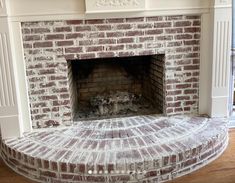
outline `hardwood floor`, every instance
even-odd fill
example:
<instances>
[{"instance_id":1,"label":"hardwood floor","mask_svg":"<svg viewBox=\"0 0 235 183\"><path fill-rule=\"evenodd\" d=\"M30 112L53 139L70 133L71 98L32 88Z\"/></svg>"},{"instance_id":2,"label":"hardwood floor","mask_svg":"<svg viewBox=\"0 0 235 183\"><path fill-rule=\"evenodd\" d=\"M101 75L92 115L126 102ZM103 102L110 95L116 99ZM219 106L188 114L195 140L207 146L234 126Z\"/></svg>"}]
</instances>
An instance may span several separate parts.
<instances>
[{"instance_id":1,"label":"hardwood floor","mask_svg":"<svg viewBox=\"0 0 235 183\"><path fill-rule=\"evenodd\" d=\"M214 161L210 164L197 171L185 176L181 177L170 182L168 183L235 183L235 129L231 129L229 133L230 139L229 145L225 152L223 153L221 157Z\"/></svg>"},{"instance_id":2,"label":"hardwood floor","mask_svg":"<svg viewBox=\"0 0 235 183\"><path fill-rule=\"evenodd\" d=\"M168 183L235 183L235 129L231 129L229 135L230 133L230 141L229 145L227 149L221 157L210 164L199 170L189 175L184 176L174 180ZM0 183L33 183L33 181L31 181L17 174L11 170L5 165L4 164L2 160L0 160Z\"/></svg>"}]
</instances>

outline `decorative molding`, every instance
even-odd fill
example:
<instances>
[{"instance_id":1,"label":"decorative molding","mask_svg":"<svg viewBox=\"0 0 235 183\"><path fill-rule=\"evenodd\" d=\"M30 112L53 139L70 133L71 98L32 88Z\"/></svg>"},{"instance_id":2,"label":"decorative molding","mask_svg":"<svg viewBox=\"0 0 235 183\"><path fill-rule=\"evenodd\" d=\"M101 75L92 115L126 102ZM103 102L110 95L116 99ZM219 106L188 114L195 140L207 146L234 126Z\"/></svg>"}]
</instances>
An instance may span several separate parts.
<instances>
[{"instance_id":1,"label":"decorative molding","mask_svg":"<svg viewBox=\"0 0 235 183\"><path fill-rule=\"evenodd\" d=\"M215 6L219 6L228 5L232 5L232 1L230 0L215 0Z\"/></svg>"},{"instance_id":2,"label":"decorative molding","mask_svg":"<svg viewBox=\"0 0 235 183\"><path fill-rule=\"evenodd\" d=\"M218 21L217 23L216 21L215 32L216 36L215 43L215 51L216 57L215 55L214 72L214 79L213 86L216 88L222 88L227 87L228 83L228 73L227 73L229 57L228 59L228 53L230 41L229 40L230 36L229 32L230 28L230 22L228 21Z\"/></svg>"},{"instance_id":3,"label":"decorative molding","mask_svg":"<svg viewBox=\"0 0 235 183\"><path fill-rule=\"evenodd\" d=\"M3 8L3 0L0 0L0 8Z\"/></svg>"},{"instance_id":4,"label":"decorative molding","mask_svg":"<svg viewBox=\"0 0 235 183\"><path fill-rule=\"evenodd\" d=\"M141 11L145 10L146 4L146 0L86 0L86 13L96 13L115 12L126 12Z\"/></svg>"},{"instance_id":5,"label":"decorative molding","mask_svg":"<svg viewBox=\"0 0 235 183\"><path fill-rule=\"evenodd\" d=\"M138 6L140 5L140 1L138 0L96 0L96 6L99 7L119 7L134 6Z\"/></svg>"},{"instance_id":6,"label":"decorative molding","mask_svg":"<svg viewBox=\"0 0 235 183\"><path fill-rule=\"evenodd\" d=\"M15 106L16 102L16 100L13 88L13 70L11 65L10 64L9 40L9 39L6 33L1 33L0 36L0 66L1 64L0 71L0 107L10 107Z\"/></svg>"}]
</instances>

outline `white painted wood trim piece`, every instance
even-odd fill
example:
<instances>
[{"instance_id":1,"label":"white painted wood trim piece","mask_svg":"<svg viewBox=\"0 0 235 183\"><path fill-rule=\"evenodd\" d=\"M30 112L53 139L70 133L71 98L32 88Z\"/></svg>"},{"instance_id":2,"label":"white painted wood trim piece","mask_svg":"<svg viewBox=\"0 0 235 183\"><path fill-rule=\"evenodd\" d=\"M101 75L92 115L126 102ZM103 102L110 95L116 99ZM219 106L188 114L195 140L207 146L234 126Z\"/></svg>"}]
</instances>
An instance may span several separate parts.
<instances>
[{"instance_id":1,"label":"white painted wood trim piece","mask_svg":"<svg viewBox=\"0 0 235 183\"><path fill-rule=\"evenodd\" d=\"M19 123L16 123L19 121L18 116L19 115L16 115L14 116L0 117L0 121L1 133L3 139L11 138L13 137L17 137L21 136Z\"/></svg>"},{"instance_id":2,"label":"white painted wood trim piece","mask_svg":"<svg viewBox=\"0 0 235 183\"><path fill-rule=\"evenodd\" d=\"M211 106L210 107L211 89L212 71L211 67L212 67L212 53L213 41L212 43L213 38L213 34L210 33L213 32L212 25L213 27L213 23L210 23L214 20L211 14L203 14L201 18L201 30L200 57L200 66L199 87L199 114L210 114L210 110Z\"/></svg>"},{"instance_id":3,"label":"white painted wood trim piece","mask_svg":"<svg viewBox=\"0 0 235 183\"><path fill-rule=\"evenodd\" d=\"M11 137L15 134L14 138L15 137L20 136L21 132L20 125L18 117L18 110L16 94L16 87L15 82L17 81L14 74L15 74L12 61L12 49L10 40L9 25L6 18L1 17L3 18L0 18L0 28L1 26L0 33L0 124L2 137L3 139Z\"/></svg>"},{"instance_id":4,"label":"white painted wood trim piece","mask_svg":"<svg viewBox=\"0 0 235 183\"><path fill-rule=\"evenodd\" d=\"M144 11L146 6L146 0L108 0L85 0L86 9L85 12L88 13L93 13L116 12L129 12L140 11Z\"/></svg>"},{"instance_id":5,"label":"white painted wood trim piece","mask_svg":"<svg viewBox=\"0 0 235 183\"><path fill-rule=\"evenodd\" d=\"M3 139L11 137L16 137L20 136L22 131L20 126L20 122L18 118L18 104L16 92L16 85L17 79L15 76L15 71L14 66L12 61L13 59L12 53L11 36L9 24L7 16L7 5L5 0L0 1L0 7L1 13L4 12L4 16L0 16L0 122L1 134Z\"/></svg>"},{"instance_id":6,"label":"white painted wood trim piece","mask_svg":"<svg viewBox=\"0 0 235 183\"><path fill-rule=\"evenodd\" d=\"M18 81L16 84L18 102L19 114L19 122L21 126L22 132L29 132L32 130L32 126L30 114L30 106L28 92L27 88L28 88L27 84L26 75L26 69L23 50L23 45L21 29L21 23L17 22L12 22L11 24L10 22L11 32L11 42L13 53L13 62L15 70L15 74Z\"/></svg>"},{"instance_id":7,"label":"white painted wood trim piece","mask_svg":"<svg viewBox=\"0 0 235 183\"><path fill-rule=\"evenodd\" d=\"M5 2L5 0L0 0L0 17L5 17L7 14Z\"/></svg>"},{"instance_id":8,"label":"white painted wood trim piece","mask_svg":"<svg viewBox=\"0 0 235 183\"><path fill-rule=\"evenodd\" d=\"M214 19L213 24L214 22L213 29L213 55L212 80L211 89L212 87L211 108L211 113L210 113L212 117L229 117L229 110L228 106L229 102L229 89L230 67L231 40L232 30L232 17L231 0L215 0ZM215 8L219 6L224 6L224 8Z\"/></svg>"},{"instance_id":9,"label":"white painted wood trim piece","mask_svg":"<svg viewBox=\"0 0 235 183\"><path fill-rule=\"evenodd\" d=\"M146 7L144 11L138 12L127 12L126 13L127 9L123 9L126 11L121 13L112 11L111 13L107 13L107 11L99 11L99 13L91 14L86 14L85 0L57 0L55 5L54 0L17 0L12 0L8 2L10 11L9 18L13 21L36 21L53 20L76 19L105 18L130 17L147 16L168 15L191 14L197 14L208 13L210 9L212 4L212 0L176 0L178 1L172 0L138 0L142 3L146 1ZM87 0L88 4L96 0Z\"/></svg>"},{"instance_id":10,"label":"white painted wood trim piece","mask_svg":"<svg viewBox=\"0 0 235 183\"><path fill-rule=\"evenodd\" d=\"M1 26L0 33L0 116L4 116L15 115L18 113L17 106L16 96L15 83L14 72L12 62L12 56L9 31L8 23L6 18L0 18L0 28Z\"/></svg>"},{"instance_id":11,"label":"white painted wood trim piece","mask_svg":"<svg viewBox=\"0 0 235 183\"><path fill-rule=\"evenodd\" d=\"M210 116L213 117L229 117L229 112L228 107L229 105L228 96L215 96L217 97L212 97L211 104L211 112Z\"/></svg>"},{"instance_id":12,"label":"white painted wood trim piece","mask_svg":"<svg viewBox=\"0 0 235 183\"><path fill-rule=\"evenodd\" d=\"M64 20L85 19L91 19L118 18L124 18L129 17L127 18L136 17L142 17L157 16L178 15L196 15L200 14L209 13L210 9L208 8L188 8L186 9L167 9L151 10L147 10L143 12L129 12L115 13L99 13L98 15L94 13L90 14L79 13L63 14L58 13L58 14L32 15L30 15L10 16L9 19L12 22L20 22L37 21Z\"/></svg>"}]
</instances>

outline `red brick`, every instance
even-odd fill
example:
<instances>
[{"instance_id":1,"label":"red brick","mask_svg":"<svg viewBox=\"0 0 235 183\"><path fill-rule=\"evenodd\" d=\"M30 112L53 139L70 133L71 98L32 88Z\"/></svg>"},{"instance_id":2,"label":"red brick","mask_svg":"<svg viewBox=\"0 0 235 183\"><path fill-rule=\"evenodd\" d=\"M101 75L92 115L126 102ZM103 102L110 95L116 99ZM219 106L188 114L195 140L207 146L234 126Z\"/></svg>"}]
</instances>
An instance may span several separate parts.
<instances>
[{"instance_id":1,"label":"red brick","mask_svg":"<svg viewBox=\"0 0 235 183\"><path fill-rule=\"evenodd\" d=\"M79 58L82 59L91 59L96 57L95 53L86 53L84 54L79 54Z\"/></svg>"},{"instance_id":2,"label":"red brick","mask_svg":"<svg viewBox=\"0 0 235 183\"><path fill-rule=\"evenodd\" d=\"M167 28L166 30L165 28L165 33L168 34L174 34L179 33L183 33L183 28Z\"/></svg>"},{"instance_id":3,"label":"red brick","mask_svg":"<svg viewBox=\"0 0 235 183\"><path fill-rule=\"evenodd\" d=\"M177 96L176 98L175 96L175 101L181 101L186 100L190 100L190 96Z\"/></svg>"},{"instance_id":4,"label":"red brick","mask_svg":"<svg viewBox=\"0 0 235 183\"><path fill-rule=\"evenodd\" d=\"M40 175L48 177L55 178L57 177L57 174L55 172L47 171L42 171L41 169L40 174Z\"/></svg>"},{"instance_id":5,"label":"red brick","mask_svg":"<svg viewBox=\"0 0 235 183\"><path fill-rule=\"evenodd\" d=\"M155 54L154 50L142 50L144 51L139 51L138 54L141 55L154 55Z\"/></svg>"},{"instance_id":6,"label":"red brick","mask_svg":"<svg viewBox=\"0 0 235 183\"><path fill-rule=\"evenodd\" d=\"M146 173L145 176L147 178L154 177L158 175L157 171L150 171Z\"/></svg>"},{"instance_id":7,"label":"red brick","mask_svg":"<svg viewBox=\"0 0 235 183\"><path fill-rule=\"evenodd\" d=\"M75 25L82 24L85 22L82 20L67 20L66 23L68 25Z\"/></svg>"},{"instance_id":8,"label":"red brick","mask_svg":"<svg viewBox=\"0 0 235 183\"><path fill-rule=\"evenodd\" d=\"M175 168L174 166L166 168L160 170L161 175L164 175L172 172Z\"/></svg>"},{"instance_id":9,"label":"red brick","mask_svg":"<svg viewBox=\"0 0 235 183\"><path fill-rule=\"evenodd\" d=\"M201 25L201 21L199 20L194 20L193 22L193 26L200 26Z\"/></svg>"},{"instance_id":10,"label":"red brick","mask_svg":"<svg viewBox=\"0 0 235 183\"><path fill-rule=\"evenodd\" d=\"M173 37L177 40L182 40L191 39L194 37L190 34L180 34L182 35L177 35Z\"/></svg>"},{"instance_id":11,"label":"red brick","mask_svg":"<svg viewBox=\"0 0 235 183\"><path fill-rule=\"evenodd\" d=\"M194 34L194 39L200 39L201 37L201 35L199 34Z\"/></svg>"},{"instance_id":12,"label":"red brick","mask_svg":"<svg viewBox=\"0 0 235 183\"><path fill-rule=\"evenodd\" d=\"M112 26L111 28L111 25L99 25L95 26L98 31L106 31L111 30Z\"/></svg>"},{"instance_id":13,"label":"red brick","mask_svg":"<svg viewBox=\"0 0 235 183\"><path fill-rule=\"evenodd\" d=\"M72 30L73 29L69 26L64 26L66 27L56 27L54 28L54 32L71 32Z\"/></svg>"},{"instance_id":14,"label":"red brick","mask_svg":"<svg viewBox=\"0 0 235 183\"><path fill-rule=\"evenodd\" d=\"M98 42L98 44L103 44L101 45L106 44L116 44L116 39L99 39Z\"/></svg>"},{"instance_id":15,"label":"red brick","mask_svg":"<svg viewBox=\"0 0 235 183\"><path fill-rule=\"evenodd\" d=\"M175 15L171 16L167 16L166 19L167 20L182 20L183 18L183 16L181 15Z\"/></svg>"},{"instance_id":16,"label":"red brick","mask_svg":"<svg viewBox=\"0 0 235 183\"><path fill-rule=\"evenodd\" d=\"M66 36L66 39L72 39L83 38L84 36L84 34L82 33L72 33L64 35Z\"/></svg>"},{"instance_id":17,"label":"red brick","mask_svg":"<svg viewBox=\"0 0 235 183\"><path fill-rule=\"evenodd\" d=\"M113 52L98 52L97 54L99 58L111 58L115 56L115 53Z\"/></svg>"},{"instance_id":18,"label":"red brick","mask_svg":"<svg viewBox=\"0 0 235 183\"><path fill-rule=\"evenodd\" d=\"M31 32L32 31L28 28L22 28L22 34L30 34Z\"/></svg>"},{"instance_id":19,"label":"red brick","mask_svg":"<svg viewBox=\"0 0 235 183\"><path fill-rule=\"evenodd\" d=\"M132 29L132 25L130 24L117 24L116 27L117 30L123 30Z\"/></svg>"},{"instance_id":20,"label":"red brick","mask_svg":"<svg viewBox=\"0 0 235 183\"><path fill-rule=\"evenodd\" d=\"M164 20L163 16L156 16L152 17L148 17L145 19L149 22L153 22L160 21Z\"/></svg>"},{"instance_id":21,"label":"red brick","mask_svg":"<svg viewBox=\"0 0 235 183\"><path fill-rule=\"evenodd\" d=\"M182 102L171 102L173 103L169 103L168 102L167 107L180 107L181 103Z\"/></svg>"},{"instance_id":22,"label":"red brick","mask_svg":"<svg viewBox=\"0 0 235 183\"><path fill-rule=\"evenodd\" d=\"M41 40L41 36L39 35L28 35L24 36L23 40L26 41L34 41Z\"/></svg>"},{"instance_id":23,"label":"red brick","mask_svg":"<svg viewBox=\"0 0 235 183\"><path fill-rule=\"evenodd\" d=\"M137 17L133 18L126 18L126 22L142 22L146 19L143 17Z\"/></svg>"},{"instance_id":24,"label":"red brick","mask_svg":"<svg viewBox=\"0 0 235 183\"><path fill-rule=\"evenodd\" d=\"M105 20L103 19L93 19L89 20L87 20L86 19L85 24L101 24L105 23Z\"/></svg>"},{"instance_id":25,"label":"red brick","mask_svg":"<svg viewBox=\"0 0 235 183\"><path fill-rule=\"evenodd\" d=\"M185 58L198 58L200 54L198 53L189 53L185 55Z\"/></svg>"},{"instance_id":26,"label":"red brick","mask_svg":"<svg viewBox=\"0 0 235 183\"><path fill-rule=\"evenodd\" d=\"M183 112L184 111L182 107L178 107L180 108L174 108L174 112L177 113Z\"/></svg>"},{"instance_id":27,"label":"red brick","mask_svg":"<svg viewBox=\"0 0 235 183\"><path fill-rule=\"evenodd\" d=\"M197 90L195 89L188 89L184 91L184 94L196 94L197 92Z\"/></svg>"},{"instance_id":28,"label":"red brick","mask_svg":"<svg viewBox=\"0 0 235 183\"><path fill-rule=\"evenodd\" d=\"M177 95L182 94L182 91L180 90L176 90L174 91L167 91L167 95Z\"/></svg>"},{"instance_id":29,"label":"red brick","mask_svg":"<svg viewBox=\"0 0 235 183\"><path fill-rule=\"evenodd\" d=\"M150 36L146 37L141 37L139 38L139 42L151 42L155 39L154 38L153 36L149 37Z\"/></svg>"},{"instance_id":30,"label":"red brick","mask_svg":"<svg viewBox=\"0 0 235 183\"><path fill-rule=\"evenodd\" d=\"M86 52L94 52L103 51L104 47L103 49L103 46L89 46L91 47L86 47Z\"/></svg>"},{"instance_id":31,"label":"red brick","mask_svg":"<svg viewBox=\"0 0 235 183\"><path fill-rule=\"evenodd\" d=\"M39 63L34 65L30 65L26 68L29 69L38 69L43 68L43 67L42 63Z\"/></svg>"},{"instance_id":32,"label":"red brick","mask_svg":"<svg viewBox=\"0 0 235 183\"><path fill-rule=\"evenodd\" d=\"M183 42L181 41L172 41L174 42L169 42L167 43L167 47L177 47L183 45Z\"/></svg>"},{"instance_id":33,"label":"red brick","mask_svg":"<svg viewBox=\"0 0 235 183\"><path fill-rule=\"evenodd\" d=\"M87 38L91 39L100 38L104 38L105 37L105 33L103 32L92 32L87 34Z\"/></svg>"},{"instance_id":34,"label":"red brick","mask_svg":"<svg viewBox=\"0 0 235 183\"><path fill-rule=\"evenodd\" d=\"M74 176L74 174L61 174L61 178L67 180L72 180Z\"/></svg>"},{"instance_id":35,"label":"red brick","mask_svg":"<svg viewBox=\"0 0 235 183\"><path fill-rule=\"evenodd\" d=\"M68 47L70 48L65 48L65 53L79 53L83 51L83 48L81 47Z\"/></svg>"},{"instance_id":36,"label":"red brick","mask_svg":"<svg viewBox=\"0 0 235 183\"><path fill-rule=\"evenodd\" d=\"M172 26L172 22L158 22L154 24L154 28L167 28Z\"/></svg>"},{"instance_id":37,"label":"red brick","mask_svg":"<svg viewBox=\"0 0 235 183\"><path fill-rule=\"evenodd\" d=\"M169 41L173 40L173 36L169 35L165 36L158 36L157 35L156 40L161 41Z\"/></svg>"},{"instance_id":38,"label":"red brick","mask_svg":"<svg viewBox=\"0 0 235 183\"><path fill-rule=\"evenodd\" d=\"M118 55L120 57L124 57L133 56L136 54L132 51L121 51L123 52L119 52Z\"/></svg>"},{"instance_id":39,"label":"red brick","mask_svg":"<svg viewBox=\"0 0 235 183\"><path fill-rule=\"evenodd\" d=\"M124 45L111 45L106 47L107 51L111 51L122 50L124 49Z\"/></svg>"},{"instance_id":40,"label":"red brick","mask_svg":"<svg viewBox=\"0 0 235 183\"><path fill-rule=\"evenodd\" d=\"M191 84L177 84L176 87L176 89L181 89L190 88L191 86Z\"/></svg>"},{"instance_id":41,"label":"red brick","mask_svg":"<svg viewBox=\"0 0 235 183\"><path fill-rule=\"evenodd\" d=\"M134 43L134 41L135 43L134 38L121 38L117 40L117 43Z\"/></svg>"},{"instance_id":42,"label":"red brick","mask_svg":"<svg viewBox=\"0 0 235 183\"><path fill-rule=\"evenodd\" d=\"M184 45L199 45L200 43L200 41L198 40L186 40L185 42L184 40Z\"/></svg>"},{"instance_id":43,"label":"red brick","mask_svg":"<svg viewBox=\"0 0 235 183\"><path fill-rule=\"evenodd\" d=\"M128 31L124 34L127 36L140 36L144 35L144 32L142 31Z\"/></svg>"},{"instance_id":44,"label":"red brick","mask_svg":"<svg viewBox=\"0 0 235 183\"><path fill-rule=\"evenodd\" d=\"M45 36L45 40L53 40L64 39L64 34L50 34Z\"/></svg>"},{"instance_id":45,"label":"red brick","mask_svg":"<svg viewBox=\"0 0 235 183\"><path fill-rule=\"evenodd\" d=\"M23 48L25 49L32 48L33 47L31 43L23 43Z\"/></svg>"},{"instance_id":46,"label":"red brick","mask_svg":"<svg viewBox=\"0 0 235 183\"><path fill-rule=\"evenodd\" d=\"M55 69L42 69L44 70L39 70L39 73L37 74L41 75L54 74L56 73Z\"/></svg>"},{"instance_id":47,"label":"red brick","mask_svg":"<svg viewBox=\"0 0 235 183\"><path fill-rule=\"evenodd\" d=\"M53 106L57 106L68 105L70 104L70 100L61 100L59 101L53 101Z\"/></svg>"},{"instance_id":48,"label":"red brick","mask_svg":"<svg viewBox=\"0 0 235 183\"><path fill-rule=\"evenodd\" d=\"M56 42L56 45L59 46L70 46L74 44L74 42L72 41L60 41Z\"/></svg>"},{"instance_id":49,"label":"red brick","mask_svg":"<svg viewBox=\"0 0 235 183\"><path fill-rule=\"evenodd\" d=\"M39 48L52 47L53 45L53 43L49 41L44 41L46 42L35 42L33 45L34 48Z\"/></svg>"},{"instance_id":50,"label":"red brick","mask_svg":"<svg viewBox=\"0 0 235 183\"><path fill-rule=\"evenodd\" d=\"M190 159L184 162L183 165L185 167L189 166L196 163L197 162L197 158L192 158L194 159Z\"/></svg>"},{"instance_id":51,"label":"red brick","mask_svg":"<svg viewBox=\"0 0 235 183\"><path fill-rule=\"evenodd\" d=\"M125 19L123 18L115 18L113 19L108 19L106 20L108 24L109 23L121 23L125 22Z\"/></svg>"},{"instance_id":52,"label":"red brick","mask_svg":"<svg viewBox=\"0 0 235 183\"><path fill-rule=\"evenodd\" d=\"M81 26L77 26L75 27L75 31L79 32L90 31L91 31L91 26L87 25L88 26L82 25Z\"/></svg>"},{"instance_id":53,"label":"red brick","mask_svg":"<svg viewBox=\"0 0 235 183\"><path fill-rule=\"evenodd\" d=\"M163 33L163 29L154 29L150 30L146 30L145 33L147 35L155 35L162 34Z\"/></svg>"},{"instance_id":54,"label":"red brick","mask_svg":"<svg viewBox=\"0 0 235 183\"><path fill-rule=\"evenodd\" d=\"M154 24L152 23L140 23L142 24L138 24L137 27L139 29L150 29L154 27Z\"/></svg>"},{"instance_id":55,"label":"red brick","mask_svg":"<svg viewBox=\"0 0 235 183\"><path fill-rule=\"evenodd\" d=\"M201 31L200 27L186 27L188 28L184 28L184 32L187 33L191 33L200 32Z\"/></svg>"},{"instance_id":56,"label":"red brick","mask_svg":"<svg viewBox=\"0 0 235 183\"><path fill-rule=\"evenodd\" d=\"M116 31L118 32L106 32L107 37L123 37L124 36L124 32L120 32Z\"/></svg>"},{"instance_id":57,"label":"red brick","mask_svg":"<svg viewBox=\"0 0 235 183\"><path fill-rule=\"evenodd\" d=\"M136 49L140 49L144 47L144 45L142 44L128 44L127 46L126 44L126 49L132 49L130 50Z\"/></svg>"},{"instance_id":58,"label":"red brick","mask_svg":"<svg viewBox=\"0 0 235 183\"><path fill-rule=\"evenodd\" d=\"M195 82L199 82L199 78L189 78L191 79L186 79L185 82L189 82L190 83Z\"/></svg>"},{"instance_id":59,"label":"red brick","mask_svg":"<svg viewBox=\"0 0 235 183\"><path fill-rule=\"evenodd\" d=\"M178 21L174 23L174 27L180 27L191 26L192 24L192 22L190 21Z\"/></svg>"},{"instance_id":60,"label":"red brick","mask_svg":"<svg viewBox=\"0 0 235 183\"><path fill-rule=\"evenodd\" d=\"M184 70L198 70L199 69L199 65L186 65L185 67L184 65Z\"/></svg>"}]
</instances>

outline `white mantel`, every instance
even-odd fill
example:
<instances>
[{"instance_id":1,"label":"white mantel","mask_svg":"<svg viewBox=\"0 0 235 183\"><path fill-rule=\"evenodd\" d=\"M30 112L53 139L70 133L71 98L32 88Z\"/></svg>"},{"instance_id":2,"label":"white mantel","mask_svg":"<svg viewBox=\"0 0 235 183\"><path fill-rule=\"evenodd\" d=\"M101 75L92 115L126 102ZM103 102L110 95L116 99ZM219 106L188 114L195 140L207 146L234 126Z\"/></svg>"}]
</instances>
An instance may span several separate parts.
<instances>
[{"instance_id":1,"label":"white mantel","mask_svg":"<svg viewBox=\"0 0 235 183\"><path fill-rule=\"evenodd\" d=\"M0 120L1 130L3 138L22 135L25 132L32 131L31 126L25 69L25 67L22 44L21 27L21 22L27 21L50 20L66 20L70 19L127 17L167 15L198 14L202 16L201 48L200 81L199 114L207 114L213 117L227 117L229 112L228 109L229 85L230 57L230 53L232 21L231 0L146 0L145 8L137 11L127 11L120 13L121 9L116 12L102 12L93 13L86 11L85 0L0 0Z\"/></svg>"}]
</instances>

